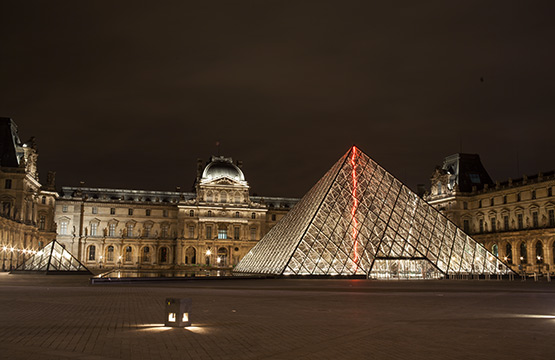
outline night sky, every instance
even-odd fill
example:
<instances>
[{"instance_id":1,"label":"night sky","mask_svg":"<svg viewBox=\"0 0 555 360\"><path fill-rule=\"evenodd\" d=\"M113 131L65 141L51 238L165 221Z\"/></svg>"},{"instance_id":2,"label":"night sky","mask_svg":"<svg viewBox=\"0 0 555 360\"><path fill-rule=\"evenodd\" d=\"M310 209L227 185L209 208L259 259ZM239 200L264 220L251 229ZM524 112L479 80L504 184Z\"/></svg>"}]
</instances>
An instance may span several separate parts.
<instances>
[{"instance_id":1,"label":"night sky","mask_svg":"<svg viewBox=\"0 0 555 360\"><path fill-rule=\"evenodd\" d=\"M221 142L220 153L243 161L245 174L253 194L301 197L353 143L413 189L420 183L428 184L431 172L446 156L461 151L479 154L494 181L555 169L555 26L553 1L401 1L178 1L2 1L0 8L0 115L16 120L22 140L37 136L41 181L45 183L47 170L57 171L57 186L77 186L82 179L87 186L159 190L190 189L196 175L196 160L217 153L216 142Z\"/></svg>"}]
</instances>

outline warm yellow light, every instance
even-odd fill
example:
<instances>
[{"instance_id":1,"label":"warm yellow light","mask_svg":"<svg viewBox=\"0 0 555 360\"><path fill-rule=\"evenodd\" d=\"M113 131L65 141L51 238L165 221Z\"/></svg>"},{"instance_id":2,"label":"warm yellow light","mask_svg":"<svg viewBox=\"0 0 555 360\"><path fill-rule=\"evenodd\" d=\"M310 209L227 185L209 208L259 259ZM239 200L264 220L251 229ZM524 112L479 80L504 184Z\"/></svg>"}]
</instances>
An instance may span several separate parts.
<instances>
[{"instance_id":1,"label":"warm yellow light","mask_svg":"<svg viewBox=\"0 0 555 360\"><path fill-rule=\"evenodd\" d=\"M176 320L176 313L169 313L168 316L168 321L171 322L175 322Z\"/></svg>"},{"instance_id":2,"label":"warm yellow light","mask_svg":"<svg viewBox=\"0 0 555 360\"><path fill-rule=\"evenodd\" d=\"M188 313L184 313L183 316L182 322L187 322L189 319Z\"/></svg>"},{"instance_id":3,"label":"warm yellow light","mask_svg":"<svg viewBox=\"0 0 555 360\"><path fill-rule=\"evenodd\" d=\"M209 248L206 252L206 255L209 256L211 255L211 251Z\"/></svg>"},{"instance_id":4,"label":"warm yellow light","mask_svg":"<svg viewBox=\"0 0 555 360\"><path fill-rule=\"evenodd\" d=\"M3 250L6 251L7 250L7 246L3 246Z\"/></svg>"},{"instance_id":5,"label":"warm yellow light","mask_svg":"<svg viewBox=\"0 0 555 360\"><path fill-rule=\"evenodd\" d=\"M221 262L221 258L219 256L217 259L218 264L219 263Z\"/></svg>"}]
</instances>

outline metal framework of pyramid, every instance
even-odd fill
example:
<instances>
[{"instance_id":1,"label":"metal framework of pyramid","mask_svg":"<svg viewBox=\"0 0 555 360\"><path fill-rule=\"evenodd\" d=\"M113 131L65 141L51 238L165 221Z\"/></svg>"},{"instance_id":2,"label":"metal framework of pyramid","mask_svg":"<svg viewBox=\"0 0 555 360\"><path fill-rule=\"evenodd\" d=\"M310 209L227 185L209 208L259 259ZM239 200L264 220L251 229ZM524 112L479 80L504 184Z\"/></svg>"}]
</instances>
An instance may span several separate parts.
<instances>
[{"instance_id":1,"label":"metal framework of pyramid","mask_svg":"<svg viewBox=\"0 0 555 360\"><path fill-rule=\"evenodd\" d=\"M39 272L49 274L92 274L87 268L59 243L55 239L43 248L13 271L14 272Z\"/></svg>"},{"instance_id":2,"label":"metal framework of pyramid","mask_svg":"<svg viewBox=\"0 0 555 360\"><path fill-rule=\"evenodd\" d=\"M373 278L439 278L449 274L504 274L512 272L508 266L469 236L356 147L354 145L318 182L284 218L266 234L240 262L233 271L239 272L284 275L366 275Z\"/></svg>"}]
</instances>

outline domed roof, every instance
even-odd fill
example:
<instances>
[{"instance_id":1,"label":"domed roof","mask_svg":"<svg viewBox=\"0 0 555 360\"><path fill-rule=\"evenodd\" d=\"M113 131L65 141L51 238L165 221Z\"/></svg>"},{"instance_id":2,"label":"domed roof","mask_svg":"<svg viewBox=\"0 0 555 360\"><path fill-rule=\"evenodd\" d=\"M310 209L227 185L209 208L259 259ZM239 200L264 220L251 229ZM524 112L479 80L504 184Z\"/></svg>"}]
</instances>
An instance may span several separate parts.
<instances>
[{"instance_id":1,"label":"domed roof","mask_svg":"<svg viewBox=\"0 0 555 360\"><path fill-rule=\"evenodd\" d=\"M217 157L213 156L210 163L206 166L203 172L202 176L202 180L209 181L218 179L222 178L226 178L231 179L237 181L245 181L244 175L240 168L233 164L232 158L226 158L222 156Z\"/></svg>"}]
</instances>

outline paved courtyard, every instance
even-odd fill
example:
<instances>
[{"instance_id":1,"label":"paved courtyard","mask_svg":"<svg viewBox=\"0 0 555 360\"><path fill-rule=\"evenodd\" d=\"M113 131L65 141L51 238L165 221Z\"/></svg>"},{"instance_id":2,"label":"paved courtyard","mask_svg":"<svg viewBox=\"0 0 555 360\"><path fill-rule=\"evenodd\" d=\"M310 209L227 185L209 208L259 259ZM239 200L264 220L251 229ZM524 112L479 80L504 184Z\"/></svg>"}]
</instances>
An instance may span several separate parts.
<instances>
[{"instance_id":1,"label":"paved courtyard","mask_svg":"<svg viewBox=\"0 0 555 360\"><path fill-rule=\"evenodd\" d=\"M203 280L157 283L89 285L87 276L68 276L9 275L2 272L0 276L0 359L353 359L469 359L553 359L555 355L555 283L538 282L467 280L410 282L400 281L267 279L263 280ZM165 297L189 297L193 299L192 327L184 329L162 327Z\"/></svg>"}]
</instances>

